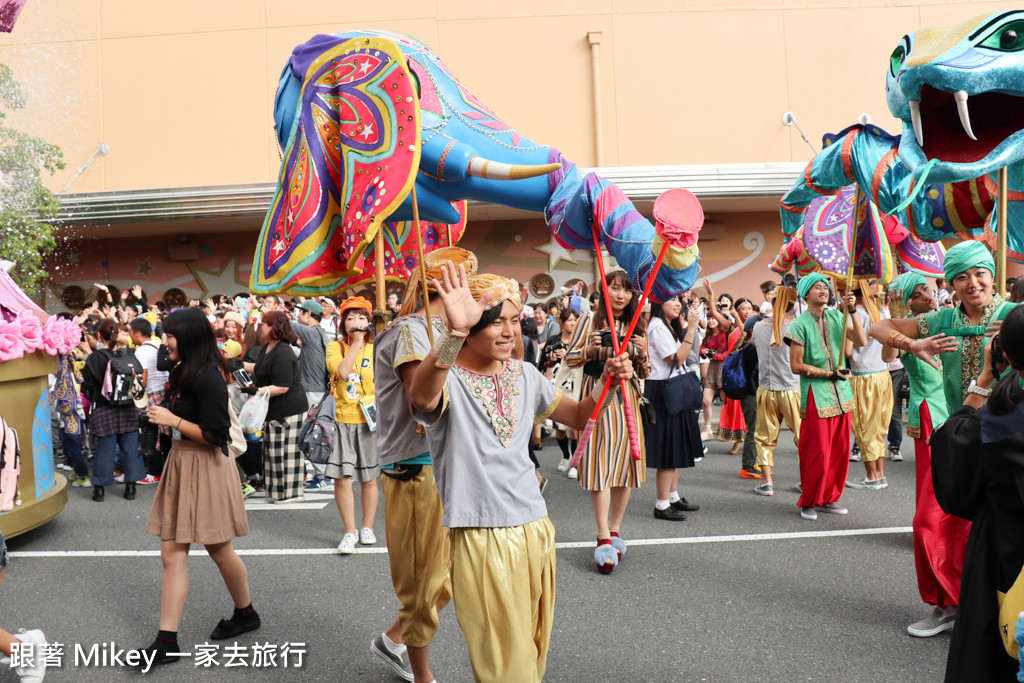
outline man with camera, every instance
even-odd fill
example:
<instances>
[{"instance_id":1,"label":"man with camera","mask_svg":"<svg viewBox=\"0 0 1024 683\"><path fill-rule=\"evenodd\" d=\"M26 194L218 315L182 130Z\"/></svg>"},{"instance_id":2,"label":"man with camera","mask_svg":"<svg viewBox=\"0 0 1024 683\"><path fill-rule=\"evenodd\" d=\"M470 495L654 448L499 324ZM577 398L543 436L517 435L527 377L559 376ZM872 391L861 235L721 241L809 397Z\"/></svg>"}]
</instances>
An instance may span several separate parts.
<instances>
[{"instance_id":1,"label":"man with camera","mask_svg":"<svg viewBox=\"0 0 1024 683\"><path fill-rule=\"evenodd\" d=\"M152 327L148 320L140 317L132 320L129 327L132 344L136 346L135 356L144 368L142 378L149 403L155 405L162 404L168 379L168 372L157 369L157 360L160 344L152 338ZM171 447L170 429L162 429L149 423L144 417L140 421L140 452L146 465L147 475L136 483L146 485L159 483L165 459Z\"/></svg>"},{"instance_id":2,"label":"man with camera","mask_svg":"<svg viewBox=\"0 0 1024 683\"><path fill-rule=\"evenodd\" d=\"M322 306L312 299L306 299L298 308L298 322L292 322L292 328L297 338L297 342L301 349L297 364L298 370L310 411L323 399L328 387L328 380L326 358L326 349L330 341L320 324L322 316ZM304 492L309 493L334 491L332 480L323 477L323 466L311 463L316 473L314 477L304 486Z\"/></svg>"}]
</instances>

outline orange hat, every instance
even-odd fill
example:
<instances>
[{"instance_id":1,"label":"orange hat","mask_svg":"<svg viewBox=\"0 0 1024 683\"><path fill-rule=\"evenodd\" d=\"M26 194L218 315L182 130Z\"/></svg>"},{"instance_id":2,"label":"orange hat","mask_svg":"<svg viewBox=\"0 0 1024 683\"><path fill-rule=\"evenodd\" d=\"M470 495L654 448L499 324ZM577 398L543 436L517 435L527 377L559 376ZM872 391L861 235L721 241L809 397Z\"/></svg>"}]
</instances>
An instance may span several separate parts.
<instances>
[{"instance_id":1,"label":"orange hat","mask_svg":"<svg viewBox=\"0 0 1024 683\"><path fill-rule=\"evenodd\" d=\"M362 310L366 312L368 317L372 317L373 311L371 304L368 300L360 296L352 296L342 302L339 308L339 317L344 318L347 311L352 310Z\"/></svg>"}]
</instances>

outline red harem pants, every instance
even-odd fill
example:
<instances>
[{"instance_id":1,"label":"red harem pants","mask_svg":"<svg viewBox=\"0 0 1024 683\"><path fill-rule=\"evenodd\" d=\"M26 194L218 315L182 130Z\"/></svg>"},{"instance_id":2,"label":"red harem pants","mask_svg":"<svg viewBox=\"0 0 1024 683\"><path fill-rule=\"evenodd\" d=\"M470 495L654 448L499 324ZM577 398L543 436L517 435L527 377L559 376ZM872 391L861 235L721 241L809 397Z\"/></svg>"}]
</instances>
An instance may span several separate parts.
<instances>
[{"instance_id":1,"label":"red harem pants","mask_svg":"<svg viewBox=\"0 0 1024 683\"><path fill-rule=\"evenodd\" d=\"M802 493L798 501L798 507L813 507L839 500L844 490L849 464L851 413L825 418L818 417L813 395L810 390L806 408L806 416L801 423L798 448Z\"/></svg>"},{"instance_id":2,"label":"red harem pants","mask_svg":"<svg viewBox=\"0 0 1024 683\"><path fill-rule=\"evenodd\" d=\"M925 603L939 607L956 606L958 602L965 551L971 526L970 521L943 512L935 497L932 477L930 439L932 432L930 413L926 400L920 408L922 437L915 440L916 476L916 511L913 521L913 535L915 562L920 595Z\"/></svg>"}]
</instances>

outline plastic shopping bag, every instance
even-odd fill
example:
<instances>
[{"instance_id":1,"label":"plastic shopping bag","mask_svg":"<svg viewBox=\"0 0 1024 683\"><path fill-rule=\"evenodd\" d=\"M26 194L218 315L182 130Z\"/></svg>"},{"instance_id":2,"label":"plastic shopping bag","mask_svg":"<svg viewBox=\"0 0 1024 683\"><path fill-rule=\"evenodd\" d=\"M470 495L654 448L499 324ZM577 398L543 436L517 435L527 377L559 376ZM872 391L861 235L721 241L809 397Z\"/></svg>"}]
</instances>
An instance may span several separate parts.
<instances>
[{"instance_id":1,"label":"plastic shopping bag","mask_svg":"<svg viewBox=\"0 0 1024 683\"><path fill-rule=\"evenodd\" d=\"M269 399L268 392L259 392L248 400L243 407L239 415L239 421L243 430L247 433L251 433L262 432L269 406Z\"/></svg>"}]
</instances>

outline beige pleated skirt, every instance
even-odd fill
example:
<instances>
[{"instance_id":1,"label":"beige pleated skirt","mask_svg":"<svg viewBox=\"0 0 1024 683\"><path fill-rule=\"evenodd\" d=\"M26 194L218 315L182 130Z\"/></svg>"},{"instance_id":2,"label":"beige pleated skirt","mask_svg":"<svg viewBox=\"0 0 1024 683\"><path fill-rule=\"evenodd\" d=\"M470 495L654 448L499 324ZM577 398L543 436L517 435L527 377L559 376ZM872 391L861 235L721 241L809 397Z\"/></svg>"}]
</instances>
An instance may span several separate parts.
<instances>
[{"instance_id":1,"label":"beige pleated skirt","mask_svg":"<svg viewBox=\"0 0 1024 683\"><path fill-rule=\"evenodd\" d=\"M217 448L190 441L175 439L158 485L146 529L147 533L180 543L219 544L244 535L249 532L238 473L233 459L226 456Z\"/></svg>"}]
</instances>

